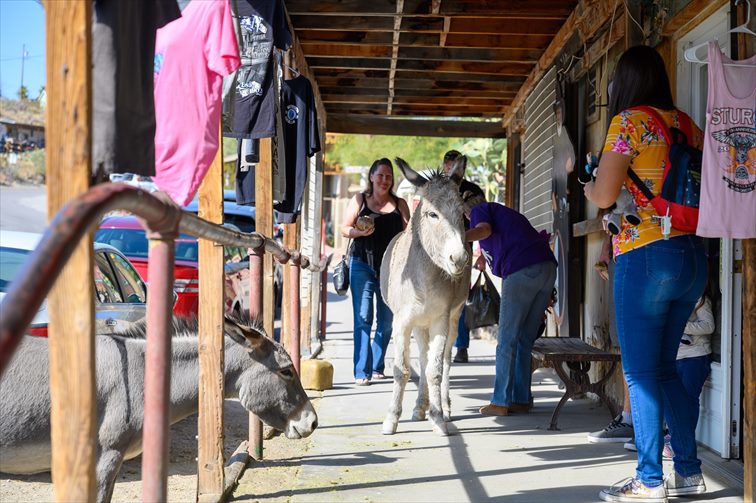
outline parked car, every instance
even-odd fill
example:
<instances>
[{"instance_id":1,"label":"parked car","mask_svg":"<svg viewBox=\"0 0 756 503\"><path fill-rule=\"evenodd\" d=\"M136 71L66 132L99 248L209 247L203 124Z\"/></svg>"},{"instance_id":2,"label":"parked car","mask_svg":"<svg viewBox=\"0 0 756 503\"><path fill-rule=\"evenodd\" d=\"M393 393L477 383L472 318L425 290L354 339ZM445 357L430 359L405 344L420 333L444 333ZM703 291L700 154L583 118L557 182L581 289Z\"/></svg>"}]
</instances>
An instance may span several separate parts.
<instances>
[{"instance_id":1,"label":"parked car","mask_svg":"<svg viewBox=\"0 0 756 503\"><path fill-rule=\"evenodd\" d=\"M158 190L156 185L149 176L139 175L131 173L114 173L109 175L110 182L118 182L127 184L150 192L154 192Z\"/></svg>"},{"instance_id":2,"label":"parked car","mask_svg":"<svg viewBox=\"0 0 756 503\"><path fill-rule=\"evenodd\" d=\"M145 318L146 314L146 286L138 272L123 254L112 246L95 242L94 247L95 330L97 334L110 334L124 331L133 324ZM15 279L27 257L36 247L42 235L36 233L16 232L2 230L0 234L0 300L5 296L11 282ZM27 333L39 336L47 336L49 318L46 300L33 320Z\"/></svg>"},{"instance_id":3,"label":"parked car","mask_svg":"<svg viewBox=\"0 0 756 503\"><path fill-rule=\"evenodd\" d=\"M134 265L137 270L149 281L148 272L148 240L145 232L136 218L132 216L109 217L102 221L95 237L97 241L107 243L119 249ZM198 294L199 290L198 267L198 239L182 233L176 240L176 255L174 273L174 289L178 297L173 312L178 315L196 315L198 311ZM232 246L224 246L225 267L225 282L224 291L225 311L229 313L233 312L244 313L249 312L250 294L250 278L248 252L243 248ZM280 285L275 289L280 292ZM277 299L280 304L280 293Z\"/></svg>"}]
</instances>

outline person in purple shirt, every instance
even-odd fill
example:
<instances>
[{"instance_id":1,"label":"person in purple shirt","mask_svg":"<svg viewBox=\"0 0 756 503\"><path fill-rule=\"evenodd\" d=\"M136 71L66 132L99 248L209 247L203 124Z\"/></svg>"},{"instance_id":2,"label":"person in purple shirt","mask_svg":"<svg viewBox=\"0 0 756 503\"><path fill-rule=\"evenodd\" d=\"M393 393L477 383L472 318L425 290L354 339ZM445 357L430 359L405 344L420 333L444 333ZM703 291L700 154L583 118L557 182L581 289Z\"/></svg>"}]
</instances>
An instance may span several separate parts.
<instances>
[{"instance_id":1,"label":"person in purple shirt","mask_svg":"<svg viewBox=\"0 0 756 503\"><path fill-rule=\"evenodd\" d=\"M473 207L470 213L471 228L466 232L466 241L479 241L483 253L475 264L475 268L484 269L483 260L487 260L492 272L503 279L496 351L496 371L493 394L490 403L480 408L480 412L486 415L505 416L512 412L527 412L531 406L530 386L531 382L531 351L539 332L544 312L548 306L556 278L556 260L549 246L549 235L544 231L539 233L522 214L499 203L483 203Z\"/></svg>"}]
</instances>

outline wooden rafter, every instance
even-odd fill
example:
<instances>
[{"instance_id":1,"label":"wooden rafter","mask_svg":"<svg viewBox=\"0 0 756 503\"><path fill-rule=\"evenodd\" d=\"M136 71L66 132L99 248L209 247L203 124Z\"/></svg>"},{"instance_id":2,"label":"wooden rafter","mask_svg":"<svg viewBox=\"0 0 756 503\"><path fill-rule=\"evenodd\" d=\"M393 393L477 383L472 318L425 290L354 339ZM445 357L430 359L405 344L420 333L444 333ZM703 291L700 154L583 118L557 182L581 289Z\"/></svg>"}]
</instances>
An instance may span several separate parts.
<instances>
[{"instance_id":1,"label":"wooden rafter","mask_svg":"<svg viewBox=\"0 0 756 503\"><path fill-rule=\"evenodd\" d=\"M392 50L391 62L389 76L388 91L389 95L386 110L386 115L390 116L392 113L392 105L394 94L394 81L396 72L399 50L399 45L400 31L402 23L402 15L404 3L404 0L397 0L396 5L396 14L394 17L394 22Z\"/></svg>"}]
</instances>

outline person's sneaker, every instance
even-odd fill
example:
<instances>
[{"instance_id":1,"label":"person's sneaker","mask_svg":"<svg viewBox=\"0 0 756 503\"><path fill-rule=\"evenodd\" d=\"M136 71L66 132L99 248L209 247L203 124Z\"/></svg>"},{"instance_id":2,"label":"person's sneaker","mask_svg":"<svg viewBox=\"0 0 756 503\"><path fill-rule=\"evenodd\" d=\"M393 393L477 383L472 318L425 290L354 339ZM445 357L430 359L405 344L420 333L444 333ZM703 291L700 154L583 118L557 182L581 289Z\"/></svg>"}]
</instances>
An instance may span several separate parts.
<instances>
[{"instance_id":1,"label":"person's sneaker","mask_svg":"<svg viewBox=\"0 0 756 503\"><path fill-rule=\"evenodd\" d=\"M457 350L453 359L454 364L455 363L468 363L468 349L466 348L457 348Z\"/></svg>"},{"instance_id":2,"label":"person's sneaker","mask_svg":"<svg viewBox=\"0 0 756 503\"><path fill-rule=\"evenodd\" d=\"M634 502L657 503L668 503L666 484L661 484L656 487L648 487L634 477L623 480L611 487L600 491L599 496L603 501L614 502Z\"/></svg>"},{"instance_id":3,"label":"person's sneaker","mask_svg":"<svg viewBox=\"0 0 756 503\"><path fill-rule=\"evenodd\" d=\"M507 406L501 406L490 403L484 406L480 407L479 412L484 415L499 416L506 416L509 414L509 410Z\"/></svg>"},{"instance_id":4,"label":"person's sneaker","mask_svg":"<svg viewBox=\"0 0 756 503\"><path fill-rule=\"evenodd\" d=\"M703 494L706 490L706 486L702 474L697 474L686 477L681 476L675 471L665 477L664 485L666 486L668 495L671 496L698 494Z\"/></svg>"},{"instance_id":5,"label":"person's sneaker","mask_svg":"<svg viewBox=\"0 0 756 503\"><path fill-rule=\"evenodd\" d=\"M634 430L632 425L622 422L622 413L613 420L602 430L594 432L588 434L587 438L590 443L620 443L630 441L634 435Z\"/></svg>"},{"instance_id":6,"label":"person's sneaker","mask_svg":"<svg viewBox=\"0 0 756 503\"><path fill-rule=\"evenodd\" d=\"M671 437L668 433L664 437L664 445L662 454L663 458L670 459L674 458L674 452L671 446Z\"/></svg>"},{"instance_id":7,"label":"person's sneaker","mask_svg":"<svg viewBox=\"0 0 756 503\"><path fill-rule=\"evenodd\" d=\"M627 442L625 442L623 446L626 450L630 451L637 452L637 446L636 448L634 437L632 439Z\"/></svg>"}]
</instances>

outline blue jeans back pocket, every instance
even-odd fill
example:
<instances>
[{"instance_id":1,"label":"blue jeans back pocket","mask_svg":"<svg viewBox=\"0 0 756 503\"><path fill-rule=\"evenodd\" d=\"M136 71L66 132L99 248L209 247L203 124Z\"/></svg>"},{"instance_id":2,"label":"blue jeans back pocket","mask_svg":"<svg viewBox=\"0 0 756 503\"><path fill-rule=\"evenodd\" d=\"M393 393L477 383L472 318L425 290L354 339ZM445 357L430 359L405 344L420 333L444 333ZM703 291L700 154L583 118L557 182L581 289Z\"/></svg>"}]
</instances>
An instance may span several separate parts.
<instances>
[{"instance_id":1,"label":"blue jeans back pocket","mask_svg":"<svg viewBox=\"0 0 756 503\"><path fill-rule=\"evenodd\" d=\"M684 265L685 251L681 249L675 249L664 247L656 247L651 244L643 248L645 252L646 266L647 277L661 284L669 283L678 281L681 277Z\"/></svg>"}]
</instances>

